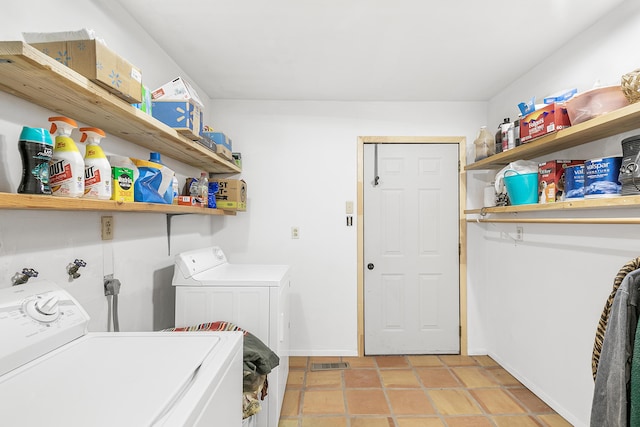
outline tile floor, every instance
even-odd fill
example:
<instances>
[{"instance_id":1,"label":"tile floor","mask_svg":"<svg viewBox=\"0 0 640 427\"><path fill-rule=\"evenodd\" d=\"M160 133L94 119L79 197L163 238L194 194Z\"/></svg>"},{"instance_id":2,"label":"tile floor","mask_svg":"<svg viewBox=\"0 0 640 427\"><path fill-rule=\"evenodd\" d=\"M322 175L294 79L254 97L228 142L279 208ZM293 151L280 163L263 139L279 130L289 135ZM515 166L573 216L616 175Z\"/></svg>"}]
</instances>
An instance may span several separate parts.
<instances>
[{"instance_id":1,"label":"tile floor","mask_svg":"<svg viewBox=\"0 0 640 427\"><path fill-rule=\"evenodd\" d=\"M379 356L362 358L352 357L320 358L290 357L290 371L280 419L279 427L564 427L572 426L488 356ZM350 363L350 368L345 370L311 371L311 363L331 363L340 361Z\"/></svg>"}]
</instances>

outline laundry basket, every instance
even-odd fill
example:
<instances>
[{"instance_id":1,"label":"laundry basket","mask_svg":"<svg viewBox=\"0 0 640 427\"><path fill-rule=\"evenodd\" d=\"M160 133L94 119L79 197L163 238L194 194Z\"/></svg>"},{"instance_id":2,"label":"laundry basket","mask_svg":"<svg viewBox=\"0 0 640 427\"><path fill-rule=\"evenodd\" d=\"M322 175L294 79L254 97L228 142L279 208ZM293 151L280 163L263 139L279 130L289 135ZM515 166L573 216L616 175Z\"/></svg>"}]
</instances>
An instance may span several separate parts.
<instances>
[{"instance_id":1,"label":"laundry basket","mask_svg":"<svg viewBox=\"0 0 640 427\"><path fill-rule=\"evenodd\" d=\"M512 205L535 204L538 200L538 172L522 174L514 170L511 169L504 172L504 181L510 201Z\"/></svg>"}]
</instances>

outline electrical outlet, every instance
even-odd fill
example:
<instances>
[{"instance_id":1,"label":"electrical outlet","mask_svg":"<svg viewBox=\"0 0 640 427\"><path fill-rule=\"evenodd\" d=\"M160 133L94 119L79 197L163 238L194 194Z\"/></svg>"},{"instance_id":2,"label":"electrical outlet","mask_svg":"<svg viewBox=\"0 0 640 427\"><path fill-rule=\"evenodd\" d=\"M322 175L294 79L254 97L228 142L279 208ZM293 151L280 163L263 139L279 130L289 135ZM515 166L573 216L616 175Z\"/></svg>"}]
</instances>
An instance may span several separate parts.
<instances>
[{"instance_id":1,"label":"electrical outlet","mask_svg":"<svg viewBox=\"0 0 640 427\"><path fill-rule=\"evenodd\" d=\"M300 232L299 227L295 226L291 227L291 239L299 239L299 234Z\"/></svg>"},{"instance_id":2,"label":"electrical outlet","mask_svg":"<svg viewBox=\"0 0 640 427\"><path fill-rule=\"evenodd\" d=\"M102 240L112 240L113 238L113 217L111 216L102 216L101 219L101 234Z\"/></svg>"},{"instance_id":3,"label":"electrical outlet","mask_svg":"<svg viewBox=\"0 0 640 427\"><path fill-rule=\"evenodd\" d=\"M518 241L523 241L523 227L521 226L517 226L516 229L516 233L515 240Z\"/></svg>"}]
</instances>

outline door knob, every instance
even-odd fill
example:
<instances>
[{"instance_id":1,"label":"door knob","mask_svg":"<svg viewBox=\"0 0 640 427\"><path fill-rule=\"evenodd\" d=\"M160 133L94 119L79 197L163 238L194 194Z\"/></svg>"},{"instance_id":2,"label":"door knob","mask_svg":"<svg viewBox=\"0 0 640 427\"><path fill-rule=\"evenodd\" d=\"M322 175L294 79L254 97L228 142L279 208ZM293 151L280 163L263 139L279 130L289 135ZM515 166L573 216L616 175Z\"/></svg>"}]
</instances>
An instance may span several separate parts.
<instances>
[{"instance_id":1,"label":"door knob","mask_svg":"<svg viewBox=\"0 0 640 427\"><path fill-rule=\"evenodd\" d=\"M373 270L374 269L374 265L373 263L369 263L367 266L367 267L369 270Z\"/></svg>"}]
</instances>

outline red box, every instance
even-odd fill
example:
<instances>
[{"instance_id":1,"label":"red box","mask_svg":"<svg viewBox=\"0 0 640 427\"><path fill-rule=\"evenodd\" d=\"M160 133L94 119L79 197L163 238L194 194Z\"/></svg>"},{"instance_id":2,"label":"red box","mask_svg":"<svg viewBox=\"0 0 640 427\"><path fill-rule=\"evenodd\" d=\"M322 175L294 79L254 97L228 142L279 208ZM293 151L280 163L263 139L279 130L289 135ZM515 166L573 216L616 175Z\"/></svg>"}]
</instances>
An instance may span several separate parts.
<instances>
[{"instance_id":1,"label":"red box","mask_svg":"<svg viewBox=\"0 0 640 427\"><path fill-rule=\"evenodd\" d=\"M187 206L204 207L202 201L195 197L189 196L177 196L178 205Z\"/></svg>"},{"instance_id":2,"label":"red box","mask_svg":"<svg viewBox=\"0 0 640 427\"><path fill-rule=\"evenodd\" d=\"M570 121L565 104L552 103L527 115L521 120L520 129L520 135L521 143L526 143L536 138L570 126Z\"/></svg>"},{"instance_id":3,"label":"red box","mask_svg":"<svg viewBox=\"0 0 640 427\"><path fill-rule=\"evenodd\" d=\"M539 203L544 204L564 200L564 185L565 181L564 174L567 167L585 163L584 160L554 160L543 163L539 163L538 177L539 187Z\"/></svg>"}]
</instances>

